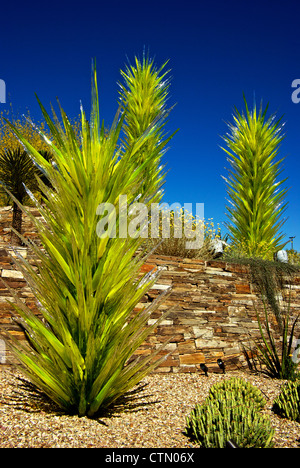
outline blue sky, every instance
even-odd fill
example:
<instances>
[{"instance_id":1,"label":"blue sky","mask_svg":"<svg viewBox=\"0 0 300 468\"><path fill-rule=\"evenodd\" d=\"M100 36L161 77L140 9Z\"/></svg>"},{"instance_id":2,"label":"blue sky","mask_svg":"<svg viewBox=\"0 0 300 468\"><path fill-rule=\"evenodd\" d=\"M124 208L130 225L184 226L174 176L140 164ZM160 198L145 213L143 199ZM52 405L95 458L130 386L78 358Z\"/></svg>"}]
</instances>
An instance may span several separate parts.
<instances>
[{"instance_id":1,"label":"blue sky","mask_svg":"<svg viewBox=\"0 0 300 468\"><path fill-rule=\"evenodd\" d=\"M300 157L300 105L292 102L292 81L300 78L300 3L294 0L213 1L187 0L180 2L165 0L139 1L133 0L108 2L98 1L72 2L54 0L50 2L10 2L0 6L0 78L6 82L7 100L12 102L15 113L24 113L28 108L34 120L41 120L41 114L35 98L35 92L48 110L51 101L54 105L57 95L68 116L78 116L80 100L88 111L90 102L91 60L96 57L100 94L101 115L108 127L117 109L118 89L117 83L120 79L120 70L137 55L141 57L144 47L159 66L167 60L172 76L169 105L177 104L170 116L167 128L170 133L179 128L165 157L168 171L165 187L165 201L169 203L204 203L205 218L221 224L226 220L226 186L221 176L226 174L226 154L219 148L223 143L221 137L227 130L226 121L232 121L233 108L243 109L243 92L251 106L255 97L257 103L269 104L269 111L284 119L286 136L281 146L280 157L286 157L281 178L288 178L285 186L290 188L287 196L288 208L285 213L287 220L282 229L286 236L296 236L293 247L300 251L299 189ZM0 104L2 110L9 104Z\"/></svg>"}]
</instances>

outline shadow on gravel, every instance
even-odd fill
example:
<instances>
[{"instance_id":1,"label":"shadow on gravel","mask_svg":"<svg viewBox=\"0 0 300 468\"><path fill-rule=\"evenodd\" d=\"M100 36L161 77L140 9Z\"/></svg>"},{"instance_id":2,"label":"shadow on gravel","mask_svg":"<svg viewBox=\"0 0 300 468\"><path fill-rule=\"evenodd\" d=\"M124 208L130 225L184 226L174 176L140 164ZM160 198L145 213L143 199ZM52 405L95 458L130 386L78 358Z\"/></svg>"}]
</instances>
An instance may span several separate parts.
<instances>
[{"instance_id":1,"label":"shadow on gravel","mask_svg":"<svg viewBox=\"0 0 300 468\"><path fill-rule=\"evenodd\" d=\"M14 376L14 383L7 384L13 389L7 394L0 396L0 402L2 406L6 406L29 413L36 413L41 412L58 415L75 416L76 412L69 413L64 411L44 393L28 380L22 377ZM119 417L123 413L142 411L160 402L158 399L149 401L154 394L144 393L148 383L139 383L133 390L129 391L117 400L109 407L99 411L92 419L96 420L101 424L107 425L101 418L106 418Z\"/></svg>"}]
</instances>

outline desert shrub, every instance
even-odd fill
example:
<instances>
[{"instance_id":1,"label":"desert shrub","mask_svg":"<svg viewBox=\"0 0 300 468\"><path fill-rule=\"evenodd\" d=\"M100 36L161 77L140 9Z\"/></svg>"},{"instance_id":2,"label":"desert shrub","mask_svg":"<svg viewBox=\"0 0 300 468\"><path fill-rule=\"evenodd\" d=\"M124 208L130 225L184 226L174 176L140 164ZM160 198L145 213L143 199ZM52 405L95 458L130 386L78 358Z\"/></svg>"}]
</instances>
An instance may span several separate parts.
<instances>
[{"instance_id":1,"label":"desert shrub","mask_svg":"<svg viewBox=\"0 0 300 468\"><path fill-rule=\"evenodd\" d=\"M169 212L167 210L161 209L159 213L158 227L157 232L157 237L151 236L147 239L147 247L150 252L153 248L156 255L160 255L184 257L185 258L197 258L203 260L209 260L213 258L212 240L219 239L221 234L219 224L216 228L212 219L206 220L200 219L185 211L183 209ZM187 243L196 239L196 232L203 232L203 237L200 248L188 248ZM178 220L180 224L179 229L176 231ZM151 220L150 222L150 233L151 231ZM187 229L187 223L189 223ZM178 231L180 234L178 237Z\"/></svg>"},{"instance_id":2,"label":"desert shrub","mask_svg":"<svg viewBox=\"0 0 300 468\"><path fill-rule=\"evenodd\" d=\"M272 408L273 412L284 418L291 420L300 422L300 380L296 381L289 381L284 384L281 389L279 396L275 400Z\"/></svg>"},{"instance_id":3,"label":"desert shrub","mask_svg":"<svg viewBox=\"0 0 300 468\"><path fill-rule=\"evenodd\" d=\"M288 260L290 264L300 266L300 253L293 249L289 249L288 251L287 249L288 259Z\"/></svg>"},{"instance_id":4,"label":"desert shrub","mask_svg":"<svg viewBox=\"0 0 300 468\"><path fill-rule=\"evenodd\" d=\"M269 448L273 446L273 439L274 431L268 417L260 412L265 403L263 396L257 388L241 379L237 379L233 378L226 382L212 386L209 394L203 405L197 404L187 419L186 435L197 442L202 448L224 448L229 440L233 441L239 448Z\"/></svg>"}]
</instances>

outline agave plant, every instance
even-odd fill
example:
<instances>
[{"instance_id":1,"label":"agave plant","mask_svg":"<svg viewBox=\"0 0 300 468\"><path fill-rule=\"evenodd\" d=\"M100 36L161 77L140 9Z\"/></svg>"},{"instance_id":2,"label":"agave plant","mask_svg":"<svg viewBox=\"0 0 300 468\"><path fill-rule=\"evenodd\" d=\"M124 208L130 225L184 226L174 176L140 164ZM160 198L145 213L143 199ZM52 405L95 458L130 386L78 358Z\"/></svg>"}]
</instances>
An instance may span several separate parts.
<instances>
[{"instance_id":1,"label":"agave plant","mask_svg":"<svg viewBox=\"0 0 300 468\"><path fill-rule=\"evenodd\" d=\"M280 143L283 139L281 119L276 120L274 116L266 117L268 106L263 110L261 105L259 112L254 104L252 113L249 109L245 98L246 114L240 114L237 109L233 124L228 124L230 132L223 137L229 149L222 148L229 156L228 160L231 166L229 170L229 177L224 179L227 184L230 206L226 206L229 218L228 229L232 243L236 246L243 246L245 256L266 258L283 247L282 241L283 235L279 232L284 221L280 219L287 204L283 202L287 190L281 187L285 180L278 181L277 178L281 171L280 166L283 160L276 160Z\"/></svg>"},{"instance_id":2,"label":"agave plant","mask_svg":"<svg viewBox=\"0 0 300 468\"><path fill-rule=\"evenodd\" d=\"M143 115L135 121L142 130L121 145L120 139L134 89L130 90L124 99L125 112L118 112L110 129L106 131L100 121L96 70L93 68L92 105L90 121L81 108L81 137L79 141L69 120L61 107L61 124L55 114L52 120L39 100L44 117L52 134L51 141L46 138L53 161L48 161L28 143L15 128L16 133L26 147L36 165L41 169L49 182L48 186L40 180L39 185L43 195L43 204L32 198L44 221L35 218L19 203L20 208L30 216L42 241L43 249L31 246L39 261L39 272L35 271L26 259L18 257L17 264L35 295L42 321L17 298L14 307L29 338L30 348L15 342L12 347L30 380L67 412L74 412L91 417L110 405L132 387L161 362L160 358L152 356L132 359L133 354L157 324L147 325L150 314L162 298L148 307L136 308L142 297L156 279L155 274L141 275L139 270L145 259L144 240L141 236L129 237L113 236L109 231L111 223L107 222L107 230L99 235L98 223L103 221L105 212L98 208L103 205L115 207L115 228L118 233L122 223L119 203L121 196L126 195L129 209L137 198L147 204L160 201L163 179L158 168L144 183L147 169L160 159L164 147L172 136L158 142L154 137L160 133L165 121L159 110L153 114L155 121L149 120L144 127ZM160 79L149 69L154 78L154 88L160 88ZM140 104L147 111L149 101L145 94Z\"/></svg>"}]
</instances>

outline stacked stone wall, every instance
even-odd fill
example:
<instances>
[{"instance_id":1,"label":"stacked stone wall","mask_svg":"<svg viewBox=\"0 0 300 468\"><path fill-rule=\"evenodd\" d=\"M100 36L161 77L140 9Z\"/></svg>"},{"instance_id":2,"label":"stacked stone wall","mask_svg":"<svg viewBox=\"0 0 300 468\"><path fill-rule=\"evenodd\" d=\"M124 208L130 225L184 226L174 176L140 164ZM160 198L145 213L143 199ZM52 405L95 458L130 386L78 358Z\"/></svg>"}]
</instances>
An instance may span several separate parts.
<instances>
[{"instance_id":1,"label":"stacked stone wall","mask_svg":"<svg viewBox=\"0 0 300 468\"><path fill-rule=\"evenodd\" d=\"M163 291L171 287L171 293L151 316L149 324L153 323L163 312L169 312L165 318L137 351L136 355L150 355L168 340L168 344L159 352L159 356L166 355L165 359L156 370L156 372L199 372L200 364L205 362L210 371L218 371L217 359L221 358L225 362L227 369L233 369L245 365L244 348L251 344L251 338L259 335L256 311L262 314L263 306L259 293L251 282L248 267L219 260L206 261L175 257L158 256L152 255L144 266L142 271L160 270L160 276L153 288L146 294L141 303L137 305L137 310L156 299ZM11 219L11 210L5 208L0 211L0 275L5 284L0 281L0 335L5 336L10 334L21 340L25 339L24 334L12 317L13 307L6 300L14 301L11 289L38 315L38 311L33 295L22 275L15 267L9 249L9 223ZM286 295L290 294L292 317L300 312L300 276L295 276L291 284L287 285ZM10 364L15 362L0 338L0 363ZM30 221L25 216L23 226L26 237L37 240L37 236ZM21 249L21 253L26 256L29 262L34 266L35 260L26 249Z\"/></svg>"}]
</instances>

